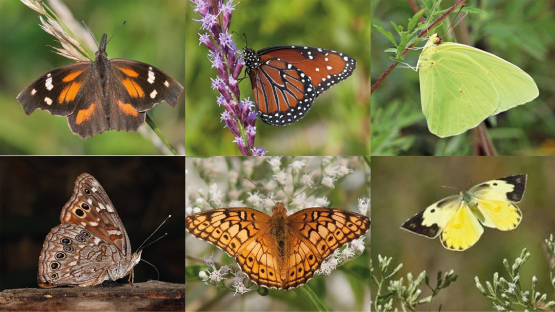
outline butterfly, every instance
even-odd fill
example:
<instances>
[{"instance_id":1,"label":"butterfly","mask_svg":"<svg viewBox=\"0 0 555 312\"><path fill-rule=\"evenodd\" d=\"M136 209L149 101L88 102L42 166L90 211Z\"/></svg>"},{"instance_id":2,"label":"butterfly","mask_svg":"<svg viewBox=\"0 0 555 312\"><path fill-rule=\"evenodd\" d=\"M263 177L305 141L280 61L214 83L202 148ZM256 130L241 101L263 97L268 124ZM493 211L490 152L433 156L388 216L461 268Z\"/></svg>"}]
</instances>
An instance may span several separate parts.
<instances>
[{"instance_id":1,"label":"butterfly","mask_svg":"<svg viewBox=\"0 0 555 312\"><path fill-rule=\"evenodd\" d=\"M435 33L429 39L421 53L418 63L422 109L427 121L430 132L440 137L447 137L460 134L477 126L487 118L533 100L539 95L538 88L532 77L515 65L487 52L462 44L443 42Z\"/></svg>"},{"instance_id":2,"label":"butterfly","mask_svg":"<svg viewBox=\"0 0 555 312\"><path fill-rule=\"evenodd\" d=\"M111 129L136 132L140 126L144 124L147 110L164 100L172 106L176 106L178 98L184 89L180 83L156 67L139 61L124 59L108 59L106 51L107 35L103 34L98 51L95 55L95 61L86 61L62 66L51 71L40 77L20 92L17 98L28 116L37 108L48 111L53 115L68 117L69 126L72 132L84 139Z\"/></svg>"},{"instance_id":3,"label":"butterfly","mask_svg":"<svg viewBox=\"0 0 555 312\"><path fill-rule=\"evenodd\" d=\"M516 175L480 183L468 191L464 191L457 195L447 197L433 204L415 215L402 224L401 228L426 237L433 239L439 236L443 246L448 249L461 251L472 247L480 238L484 231L483 226L494 228L504 231L513 230L518 226L522 218L522 213L516 204L522 200L525 189L527 175Z\"/></svg>"},{"instance_id":4,"label":"butterfly","mask_svg":"<svg viewBox=\"0 0 555 312\"><path fill-rule=\"evenodd\" d=\"M47 288L68 285L91 286L97 285L107 280L117 280L133 272L133 267L140 261L142 250L132 254L130 241L124 226L113 205L100 183L91 175L83 173L76 180L73 195L63 208L60 217L61 224L53 228L45 238L39 260L38 283L40 287Z\"/></svg>"},{"instance_id":5,"label":"butterfly","mask_svg":"<svg viewBox=\"0 0 555 312\"><path fill-rule=\"evenodd\" d=\"M205 211L186 217L185 228L193 235L212 244L225 251L229 256L234 257L241 270L257 285L271 288L287 290L306 284L320 267L323 261L337 249L346 243L358 238L366 233L370 227L370 218L360 214L340 209L322 208L310 208L301 210L289 216L283 203L278 202L274 208L272 216L251 208L224 208Z\"/></svg>"},{"instance_id":6,"label":"butterfly","mask_svg":"<svg viewBox=\"0 0 555 312\"><path fill-rule=\"evenodd\" d=\"M350 76L356 68L356 61L347 55L340 52L320 48L301 46L271 46L258 51L248 48L243 49L246 71L249 74L257 110L257 114L262 121L273 126L283 126L292 124L303 118L311 107L315 98L331 87Z\"/></svg>"}]
</instances>

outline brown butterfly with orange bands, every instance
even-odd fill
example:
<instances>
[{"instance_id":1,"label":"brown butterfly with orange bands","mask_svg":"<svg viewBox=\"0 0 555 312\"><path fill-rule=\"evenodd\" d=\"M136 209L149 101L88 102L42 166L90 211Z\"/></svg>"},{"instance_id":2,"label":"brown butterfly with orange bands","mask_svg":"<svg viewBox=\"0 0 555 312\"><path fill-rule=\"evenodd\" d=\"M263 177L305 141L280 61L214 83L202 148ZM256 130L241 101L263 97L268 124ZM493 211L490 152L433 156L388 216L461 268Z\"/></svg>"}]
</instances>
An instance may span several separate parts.
<instances>
[{"instance_id":1,"label":"brown butterfly with orange bands","mask_svg":"<svg viewBox=\"0 0 555 312\"><path fill-rule=\"evenodd\" d=\"M108 59L106 51L107 35L103 34L98 51L95 55L95 61L85 61L63 66L55 69L42 76L18 94L17 98L28 116L37 108L48 111L53 115L68 117L69 126L72 132L84 139L111 129L136 132L140 126L144 124L147 110L151 109L155 104L165 101L172 106L176 106L178 98L184 89L180 83L156 67L139 61L124 59Z\"/></svg>"}]
</instances>

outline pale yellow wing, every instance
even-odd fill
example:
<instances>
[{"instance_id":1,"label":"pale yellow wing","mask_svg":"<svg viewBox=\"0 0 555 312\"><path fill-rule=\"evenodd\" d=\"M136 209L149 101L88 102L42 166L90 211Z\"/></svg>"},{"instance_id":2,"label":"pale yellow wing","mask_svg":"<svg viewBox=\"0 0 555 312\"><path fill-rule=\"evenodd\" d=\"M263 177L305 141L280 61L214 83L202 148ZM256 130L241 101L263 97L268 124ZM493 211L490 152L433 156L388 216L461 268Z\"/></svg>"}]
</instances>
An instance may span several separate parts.
<instances>
[{"instance_id":1,"label":"pale yellow wing","mask_svg":"<svg viewBox=\"0 0 555 312\"><path fill-rule=\"evenodd\" d=\"M521 202L525 189L527 175L516 175L494 180L488 181L475 186L468 191L476 203L481 223L485 226L505 231L514 229L518 226L522 218L522 214L516 203Z\"/></svg>"},{"instance_id":2,"label":"pale yellow wing","mask_svg":"<svg viewBox=\"0 0 555 312\"><path fill-rule=\"evenodd\" d=\"M478 219L464 201L460 201L460 206L452 216L444 227L440 237L442 243L445 248L452 250L462 251L467 249L474 245L480 238L484 230Z\"/></svg>"}]
</instances>

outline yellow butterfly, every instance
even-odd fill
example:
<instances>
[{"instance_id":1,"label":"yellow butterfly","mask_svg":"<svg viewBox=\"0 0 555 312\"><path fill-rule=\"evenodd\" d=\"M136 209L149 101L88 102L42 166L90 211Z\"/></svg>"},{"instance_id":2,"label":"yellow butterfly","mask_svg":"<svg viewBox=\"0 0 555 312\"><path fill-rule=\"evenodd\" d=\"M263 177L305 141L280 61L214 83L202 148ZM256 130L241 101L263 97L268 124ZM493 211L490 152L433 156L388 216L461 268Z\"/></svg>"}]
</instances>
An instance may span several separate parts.
<instances>
[{"instance_id":1,"label":"yellow butterfly","mask_svg":"<svg viewBox=\"0 0 555 312\"><path fill-rule=\"evenodd\" d=\"M479 240L484 230L483 226L494 228L504 231L513 230L518 226L522 218L522 214L516 203L521 202L525 189L527 175L516 175L480 183L468 191L464 191L457 195L447 197L433 204L404 222L400 227L414 233L433 239L439 236L444 248L461 251L470 248Z\"/></svg>"}]
</instances>

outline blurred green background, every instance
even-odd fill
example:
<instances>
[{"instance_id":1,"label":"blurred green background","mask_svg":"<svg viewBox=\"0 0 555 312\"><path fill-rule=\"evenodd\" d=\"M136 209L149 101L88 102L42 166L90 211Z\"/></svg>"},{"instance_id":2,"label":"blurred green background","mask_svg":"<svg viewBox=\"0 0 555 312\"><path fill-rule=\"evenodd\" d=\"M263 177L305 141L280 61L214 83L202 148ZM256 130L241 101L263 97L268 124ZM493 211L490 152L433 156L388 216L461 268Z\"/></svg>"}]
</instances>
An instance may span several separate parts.
<instances>
[{"instance_id":1,"label":"blurred green background","mask_svg":"<svg viewBox=\"0 0 555 312\"><path fill-rule=\"evenodd\" d=\"M555 26L554 7L552 1L520 0L516 1L494 0L485 1L467 0L465 4L484 10L484 14L470 14L456 27L449 19L436 31L441 35L446 34L449 27L454 27L455 33L468 32L469 45L488 51L520 67L533 77L538 86L541 95L533 101L490 119L498 125L488 131L500 155L555 155L555 89L554 85L555 73L555 63L553 59L555 36L552 30ZM471 131L452 138L440 139L429 132L421 107L418 74L400 63L375 91L372 96L372 154L379 155L469 155L473 152ZM391 32L399 39L390 22L406 26L408 19L414 15L410 5L413 1L392 1L374 0L372 4L372 23L380 26ZM389 58L391 54L383 51L394 46L379 32L374 29L371 40L373 49L372 58L373 63L371 75L373 84L393 62ZM421 50L407 52L405 62L415 67ZM441 5L441 9L448 9L456 0L444 0ZM450 42L454 41L451 35L444 40ZM419 0L414 2L423 8Z\"/></svg>"},{"instance_id":2,"label":"blurred green background","mask_svg":"<svg viewBox=\"0 0 555 312\"><path fill-rule=\"evenodd\" d=\"M543 250L544 240L555 233L555 211L554 207L555 189L555 157L499 157L372 157L372 194L380 194L372 198L372 259L377 266L377 254L393 257L392 268L399 263L405 264L399 274L404 275L410 272L416 277L422 270L427 270L433 286L438 271L446 272L452 269L459 276L456 282L441 292L433 302L431 310L437 310L440 303L443 311L494 311L490 301L483 297L475 286L474 277L478 276L482 282L490 280L495 272L507 278L502 262L505 257L512 263L525 246L532 255L521 271L521 284L530 290L532 276L539 278L538 291L548 294L548 298L554 299L549 280L548 263ZM451 251L443 248L439 239L430 240L399 228L402 223L435 202L485 181L516 174L529 174L523 201L518 205L523 213L521 224L514 230L504 232L486 227L480 240L472 247L462 252ZM427 288L422 297L429 295ZM423 304L422 309L428 310L428 306Z\"/></svg>"},{"instance_id":3,"label":"blurred green background","mask_svg":"<svg viewBox=\"0 0 555 312\"><path fill-rule=\"evenodd\" d=\"M370 0L337 1L333 0L307 0L303 1L289 0L245 0L236 5L229 30L237 32L233 36L239 49L244 48L246 42L238 36L245 33L250 47L256 50L275 45L305 45L337 50L357 59L357 67L352 76L331 89L316 99L314 105L306 117L293 125L282 127L269 126L260 121L256 121L257 133L255 146L264 146L270 155L370 155L369 103L370 40ZM200 24L194 21L201 18L187 5L186 18L186 151L187 155L240 155L231 132L220 121L220 116L224 109L216 104L217 91L211 89L210 77L216 78L216 72L207 58L208 49L199 43ZM240 85L241 99L253 96L248 76Z\"/></svg>"},{"instance_id":4,"label":"blurred green background","mask_svg":"<svg viewBox=\"0 0 555 312\"><path fill-rule=\"evenodd\" d=\"M0 4L0 28L2 32L0 39L0 154L129 154L160 154L150 139L139 133L108 131L83 141L80 137L72 134L67 123L67 118L54 116L45 111L37 110L27 117L16 98L20 91L40 76L57 67L74 62L55 53L53 47L61 46L54 38L39 27L39 14L18 1L12 0L2 0ZM79 21L83 18L98 42L104 32L111 36L123 21L128 21L107 45L108 58L123 58L137 60L154 65L184 84L184 11L189 2L184 0L89 1L64 1L73 23L70 27L84 41L91 44L90 48L93 54L97 49L87 31L83 29ZM164 102L154 107L150 112L156 124L169 142L182 154L184 153L184 98L182 94L175 108ZM68 14L58 11L60 16ZM145 124L142 128L151 128Z\"/></svg>"}]
</instances>

